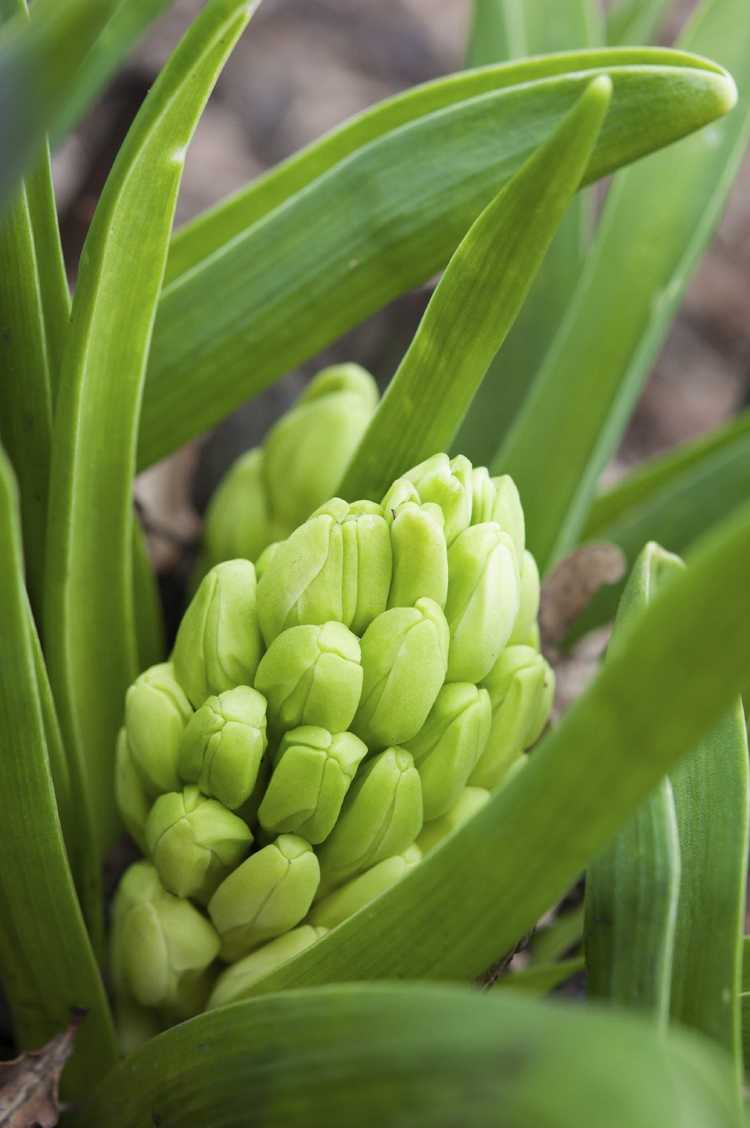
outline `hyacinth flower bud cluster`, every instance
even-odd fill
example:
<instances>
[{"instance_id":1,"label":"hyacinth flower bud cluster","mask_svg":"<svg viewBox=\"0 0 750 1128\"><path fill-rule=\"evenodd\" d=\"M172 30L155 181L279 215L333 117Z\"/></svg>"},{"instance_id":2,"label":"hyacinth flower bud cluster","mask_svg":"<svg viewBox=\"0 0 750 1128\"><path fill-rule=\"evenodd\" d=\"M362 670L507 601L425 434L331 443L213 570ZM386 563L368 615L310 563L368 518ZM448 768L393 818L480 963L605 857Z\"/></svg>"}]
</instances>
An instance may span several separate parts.
<instances>
[{"instance_id":1,"label":"hyacinth flower bud cluster","mask_svg":"<svg viewBox=\"0 0 750 1128\"><path fill-rule=\"evenodd\" d=\"M439 454L395 480L381 502L329 500L253 564L244 558L220 562L206 574L183 618L170 661L144 672L128 691L117 751L116 790L122 820L145 856L125 873L116 896L112 947L113 975L123 1023L134 1040L140 1032L240 998L263 976L316 941L393 885L477 810L520 764L548 721L554 677L538 648L539 575L524 545L524 519L518 492L509 477L494 478L464 458Z\"/></svg>"},{"instance_id":2,"label":"hyacinth flower bud cluster","mask_svg":"<svg viewBox=\"0 0 750 1128\"><path fill-rule=\"evenodd\" d=\"M270 430L262 447L251 449L239 457L230 468L213 497L205 515L203 547L197 571L200 579L212 565L235 557L255 561L269 544L286 537L334 492L377 406L378 394L374 380L362 367L349 362L320 370L293 406Z\"/></svg>"}]
</instances>

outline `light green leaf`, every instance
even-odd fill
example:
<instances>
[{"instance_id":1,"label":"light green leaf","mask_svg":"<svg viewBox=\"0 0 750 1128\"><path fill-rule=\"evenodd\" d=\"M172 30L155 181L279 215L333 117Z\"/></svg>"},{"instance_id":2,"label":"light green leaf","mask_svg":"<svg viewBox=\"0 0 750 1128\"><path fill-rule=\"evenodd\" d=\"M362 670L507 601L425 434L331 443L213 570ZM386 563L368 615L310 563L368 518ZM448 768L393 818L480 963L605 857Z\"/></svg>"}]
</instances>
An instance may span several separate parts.
<instances>
[{"instance_id":1,"label":"light green leaf","mask_svg":"<svg viewBox=\"0 0 750 1128\"><path fill-rule=\"evenodd\" d=\"M683 38L683 46L716 57L739 77L740 103L731 115L674 149L646 161L617 178L609 196L600 228L566 319L521 410L492 465L514 477L524 498L530 546L544 571L576 542L601 470L616 447L654 357L673 316L689 274L713 230L743 151L750 122L750 29L745 0L705 0Z\"/></svg>"},{"instance_id":2,"label":"light green leaf","mask_svg":"<svg viewBox=\"0 0 750 1128\"><path fill-rule=\"evenodd\" d=\"M653 40L670 5L670 0L621 0L607 12L606 23L606 40L612 46L621 46L626 44L645 43Z\"/></svg>"},{"instance_id":3,"label":"light green leaf","mask_svg":"<svg viewBox=\"0 0 750 1128\"><path fill-rule=\"evenodd\" d=\"M586 918L584 940L589 994L620 1005L637 1008L650 1015L661 1029L665 1027L669 1014L671 976L680 880L680 842L670 779L665 778L643 801L604 851L597 855L588 869L586 881ZM624 592L608 656L616 652L624 627L650 604L664 579L683 564L652 542L639 556Z\"/></svg>"},{"instance_id":4,"label":"light green leaf","mask_svg":"<svg viewBox=\"0 0 750 1128\"><path fill-rule=\"evenodd\" d=\"M467 58L467 66L483 66L510 59L576 49L599 44L602 38L601 15L597 0L557 0L553 6L543 0L473 0L473 16Z\"/></svg>"},{"instance_id":5,"label":"light green leaf","mask_svg":"<svg viewBox=\"0 0 750 1128\"><path fill-rule=\"evenodd\" d=\"M587 182L710 121L727 110L734 95L731 81L710 63L668 51L576 53L451 76L367 112L201 223L180 245L181 274L171 275L160 302L144 396L138 464L147 465L206 428L296 364L398 295L427 279L444 264L480 211L525 161L551 135L593 77L606 71L614 83L614 101L586 175Z\"/></svg>"},{"instance_id":6,"label":"light green leaf","mask_svg":"<svg viewBox=\"0 0 750 1128\"><path fill-rule=\"evenodd\" d=\"M34 669L40 655L32 640L27 597L25 592L16 489L10 465L0 449L0 617L3 626L0 641L0 807L3 832L3 863L0 867L0 981L11 1008L15 1034L23 1048L37 1048L68 1024L71 1008L82 1007L89 1012L77 1036L76 1051L65 1077L69 1093L80 1094L90 1087L91 1076L101 1076L115 1061L114 1035L105 994L82 918L64 848L49 759L60 769L59 751L45 740L51 726L48 699L42 698Z\"/></svg>"},{"instance_id":7,"label":"light green leaf","mask_svg":"<svg viewBox=\"0 0 750 1128\"><path fill-rule=\"evenodd\" d=\"M164 660L166 649L163 620L157 580L152 567L145 535L138 520L133 520L133 600L139 671Z\"/></svg>"},{"instance_id":8,"label":"light green leaf","mask_svg":"<svg viewBox=\"0 0 750 1128\"><path fill-rule=\"evenodd\" d=\"M101 198L83 251L54 429L46 578L45 638L51 678L65 740L86 770L80 784L89 790L97 820L99 851L110 843L116 826L112 777L115 736L120 723L124 690L138 671L132 576L132 489L139 407L146 361L186 146L224 61L252 13L247 0L212 0L187 32L147 97L124 143Z\"/></svg>"},{"instance_id":9,"label":"light green leaf","mask_svg":"<svg viewBox=\"0 0 750 1128\"><path fill-rule=\"evenodd\" d=\"M517 991L536 996L548 994L577 974L585 970L584 956L579 956L555 963L543 964L533 964L517 972L512 972L503 976L492 985L492 991L503 990Z\"/></svg>"},{"instance_id":10,"label":"light green leaf","mask_svg":"<svg viewBox=\"0 0 750 1128\"><path fill-rule=\"evenodd\" d=\"M648 540L658 538L669 550L681 553L709 528L727 516L750 495L750 412L745 412L735 420L694 442L683 444L666 454L647 461L615 487L600 496L594 503L582 533L582 540L614 542L621 547L630 563ZM601 589L577 624L571 637L575 637L613 617L622 585L611 585Z\"/></svg>"},{"instance_id":11,"label":"light green leaf","mask_svg":"<svg viewBox=\"0 0 750 1128\"><path fill-rule=\"evenodd\" d=\"M128 1058L100 1086L73 1123L100 1128L192 1128L199 1124L227 1128L308 1126L338 1128L377 1123L395 1128L453 1128L457 1123L479 1128L513 1128L543 1124L547 1128L646 1128L739 1128L742 1122L725 1093L731 1074L723 1056L695 1036L675 1032L665 1039L631 1016L555 1006L504 991L480 995L467 989L391 985L342 987L292 993L239 1004L203 1015L163 1034Z\"/></svg>"},{"instance_id":12,"label":"light green leaf","mask_svg":"<svg viewBox=\"0 0 750 1128\"><path fill-rule=\"evenodd\" d=\"M377 409L354 456L340 488L344 497L379 499L394 479L413 465L448 447L489 365L520 308L568 204L580 184L610 104L612 82L600 75L590 85L547 143L529 159L477 219L457 249L433 295L412 342Z\"/></svg>"},{"instance_id":13,"label":"light green leaf","mask_svg":"<svg viewBox=\"0 0 750 1128\"><path fill-rule=\"evenodd\" d=\"M258 992L334 981L375 978L474 978L510 950L561 897L593 857L680 758L717 723L737 693L750 660L750 604L747 599L747 562L750 551L750 506L746 506L697 548L687 569L659 592L646 610L624 628L621 643L590 688L532 753L526 766L471 819L376 902L348 920L255 987Z\"/></svg>"}]
</instances>

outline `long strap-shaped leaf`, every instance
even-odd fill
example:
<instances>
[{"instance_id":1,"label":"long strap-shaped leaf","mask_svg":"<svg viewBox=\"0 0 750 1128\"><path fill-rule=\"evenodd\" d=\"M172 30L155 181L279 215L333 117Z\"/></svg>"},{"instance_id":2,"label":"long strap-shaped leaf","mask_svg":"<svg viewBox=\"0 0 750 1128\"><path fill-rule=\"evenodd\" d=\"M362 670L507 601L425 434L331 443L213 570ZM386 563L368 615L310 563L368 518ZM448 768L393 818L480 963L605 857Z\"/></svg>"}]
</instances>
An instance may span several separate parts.
<instances>
[{"instance_id":1,"label":"long strap-shaped leaf","mask_svg":"<svg viewBox=\"0 0 750 1128\"><path fill-rule=\"evenodd\" d=\"M351 498L380 498L392 480L411 466L449 445L492 359L514 321L559 224L587 166L611 101L612 83L606 76L595 78L549 141L527 162L480 215L458 247L432 297L413 340L364 435L341 486L343 496Z\"/></svg>"},{"instance_id":2,"label":"long strap-shaped leaf","mask_svg":"<svg viewBox=\"0 0 750 1128\"><path fill-rule=\"evenodd\" d=\"M78 1034L77 1049L67 1077L71 1092L84 1092L93 1077L102 1076L115 1059L114 1036L106 998L82 919L64 848L49 759L56 752L46 744L44 711L35 672L35 660L25 588L15 485L9 463L0 449L0 623L0 820L3 830L3 859L0 868L0 981L11 1006L16 1035L23 1047L37 1047L68 1024L71 1008L82 1007L89 1012Z\"/></svg>"},{"instance_id":3,"label":"long strap-shaped leaf","mask_svg":"<svg viewBox=\"0 0 750 1128\"><path fill-rule=\"evenodd\" d=\"M672 551L683 552L710 527L727 516L750 495L750 411L707 436L645 463L636 471L595 501L582 534L584 540L610 541L620 545L631 563L647 541L657 537ZM601 589L576 627L576 636L612 618L620 590L620 584Z\"/></svg>"},{"instance_id":4,"label":"long strap-shaped leaf","mask_svg":"<svg viewBox=\"0 0 750 1128\"><path fill-rule=\"evenodd\" d=\"M146 361L185 150L208 95L231 48L251 15L248 0L212 0L184 37L141 108L104 189L84 250L55 422L46 582L46 639L51 677L67 744L76 750L80 788L88 792L96 816L100 851L111 841L115 820L112 780L113 744L120 721L124 689L138 670L132 589L132 487L139 408Z\"/></svg>"},{"instance_id":5,"label":"long strap-shaped leaf","mask_svg":"<svg viewBox=\"0 0 750 1128\"><path fill-rule=\"evenodd\" d=\"M289 368L398 295L425 280L442 267L480 211L533 152L550 137L592 78L606 70L615 85L613 104L586 174L587 182L725 113L734 95L731 81L711 64L687 56L647 50L563 55L444 79L440 99L430 86L430 98L445 107L419 117L426 94L415 92L406 106L387 104L352 126L361 145L331 168L331 141L322 143L324 172L314 179L315 150L291 169L290 176L303 175L304 186L257 222L250 196L250 227L239 226L247 199L210 225L209 251L165 286L155 330L144 399L138 463L147 465L203 430ZM418 116L408 124L392 127L410 108ZM204 250L207 227L194 236ZM344 130L344 148L354 140ZM391 129L383 136L383 116Z\"/></svg>"},{"instance_id":6,"label":"long strap-shaped leaf","mask_svg":"<svg viewBox=\"0 0 750 1128\"><path fill-rule=\"evenodd\" d=\"M606 41L612 46L619 46L624 44L650 42L654 37L669 6L670 0L621 0L607 13L606 26Z\"/></svg>"},{"instance_id":7,"label":"long strap-shaped leaf","mask_svg":"<svg viewBox=\"0 0 750 1128\"><path fill-rule=\"evenodd\" d=\"M197 1124L236 1128L259 1124L266 1128L339 1128L375 1124L407 1128L513 1128L537 1126L548 1128L738 1128L742 1123L726 1094L731 1075L725 1059L712 1048L680 1032L662 1040L649 1026L628 1015L562 1008L502 991L481 997L471 990L433 986L356 986L288 993L211 1012L159 1036L120 1065L81 1109L76 1124L104 1128L192 1128Z\"/></svg>"},{"instance_id":8,"label":"long strap-shaped leaf","mask_svg":"<svg viewBox=\"0 0 750 1128\"><path fill-rule=\"evenodd\" d=\"M489 462L525 395L567 308L582 266L591 228L588 197L583 193L573 198L517 319L487 373L454 443L455 450L468 456L476 464ZM499 62L505 59L598 45L601 40L600 12L593 0L557 0L551 6L547 0L474 0L474 19L468 57L473 64Z\"/></svg>"},{"instance_id":9,"label":"long strap-shaped leaf","mask_svg":"<svg viewBox=\"0 0 750 1128\"><path fill-rule=\"evenodd\" d=\"M668 770L716 724L737 693L750 661L750 606L747 599L747 561L750 554L750 506L746 506L697 548L687 569L661 590L646 611L625 628L620 646L593 685L535 750L527 765L469 821L386 894L258 985L258 992L340 980L395 977L466 978L477 976L517 942L559 898Z\"/></svg>"},{"instance_id":10,"label":"long strap-shaped leaf","mask_svg":"<svg viewBox=\"0 0 750 1128\"><path fill-rule=\"evenodd\" d=\"M585 945L588 991L590 995L646 1011L662 1029L668 1021L676 919L680 886L680 852L675 805L669 780L665 778L636 810L608 846L593 861L587 872ZM616 653L621 631L630 619L642 613L652 600L664 575L670 576L673 565L680 569L682 563L655 544L649 544L638 558L623 596L609 655Z\"/></svg>"},{"instance_id":11,"label":"long strap-shaped leaf","mask_svg":"<svg viewBox=\"0 0 750 1128\"><path fill-rule=\"evenodd\" d=\"M690 271L707 242L730 187L750 126L750 27L745 0L705 0L683 39L684 46L716 57L739 77L740 103L724 122L704 131L675 149L627 171L614 184L592 252L565 322L511 430L497 454L493 465L514 476L525 499L530 546L544 569L576 542L601 470L616 447L654 355L668 327Z\"/></svg>"}]
</instances>

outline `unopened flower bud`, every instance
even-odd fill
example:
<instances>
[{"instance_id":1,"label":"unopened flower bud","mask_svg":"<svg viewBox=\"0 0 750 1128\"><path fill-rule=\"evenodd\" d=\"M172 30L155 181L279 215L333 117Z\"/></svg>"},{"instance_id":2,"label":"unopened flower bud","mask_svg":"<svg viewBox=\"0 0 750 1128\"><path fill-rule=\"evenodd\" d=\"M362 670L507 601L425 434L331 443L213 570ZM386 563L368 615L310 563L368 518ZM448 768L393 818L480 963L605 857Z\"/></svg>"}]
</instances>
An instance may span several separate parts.
<instances>
[{"instance_id":1,"label":"unopened flower bud","mask_svg":"<svg viewBox=\"0 0 750 1128\"><path fill-rule=\"evenodd\" d=\"M208 905L209 913L221 938L221 957L228 961L234 961L266 941L294 927L306 916L318 887L320 876L318 860L307 841L293 835L281 835L274 842L252 855L228 876L217 889Z\"/></svg>"},{"instance_id":2,"label":"unopened flower bud","mask_svg":"<svg viewBox=\"0 0 750 1128\"><path fill-rule=\"evenodd\" d=\"M493 520L498 524L502 531L507 533L513 542L516 554L516 559L520 566L525 546L525 520L519 492L515 483L509 475L503 475L492 479L495 491L495 500L491 516L488 520Z\"/></svg>"},{"instance_id":3,"label":"unopened flower bud","mask_svg":"<svg viewBox=\"0 0 750 1128\"><path fill-rule=\"evenodd\" d=\"M441 508L445 521L445 533L448 546L470 524L472 516L472 466L468 459L460 455L452 459L443 453L432 456L403 475L416 486L421 502L433 502Z\"/></svg>"},{"instance_id":4,"label":"unopened flower bud","mask_svg":"<svg viewBox=\"0 0 750 1128\"><path fill-rule=\"evenodd\" d=\"M284 629L302 624L320 624L336 620L358 633L386 607L391 579L391 547L388 527L380 512L360 512L347 505L345 515L335 516L336 506L329 504L296 529L288 539L280 544L273 557L272 565L265 570L258 588L260 625L267 645Z\"/></svg>"},{"instance_id":5,"label":"unopened flower bud","mask_svg":"<svg viewBox=\"0 0 750 1128\"><path fill-rule=\"evenodd\" d=\"M450 646L447 677L449 681L479 682L489 673L510 636L519 609L519 587L515 553L511 539L494 522L476 525L465 530L451 545L448 552L449 582L446 616L450 629Z\"/></svg>"},{"instance_id":6,"label":"unopened flower bud","mask_svg":"<svg viewBox=\"0 0 750 1128\"><path fill-rule=\"evenodd\" d=\"M540 602L540 579L535 559L529 551L525 550L521 559L519 609L509 641L509 645L530 645L538 650L538 633L537 620Z\"/></svg>"},{"instance_id":7,"label":"unopened flower bud","mask_svg":"<svg viewBox=\"0 0 750 1128\"><path fill-rule=\"evenodd\" d=\"M207 699L193 716L184 733L179 754L179 772L183 781L197 784L203 793L216 798L228 808L236 809L249 797L255 785L263 755L267 746L266 719L266 699L257 691L247 686L239 686Z\"/></svg>"},{"instance_id":8,"label":"unopened flower bud","mask_svg":"<svg viewBox=\"0 0 750 1128\"><path fill-rule=\"evenodd\" d=\"M332 929L392 887L422 859L422 852L415 843L400 854L381 861L336 889L314 905L309 918L312 924Z\"/></svg>"},{"instance_id":9,"label":"unopened flower bud","mask_svg":"<svg viewBox=\"0 0 750 1128\"><path fill-rule=\"evenodd\" d=\"M347 798L335 827L319 851L321 870L320 896L324 895L337 885L386 858L402 852L415 840L422 827L423 815L421 784L412 756L402 748L390 748L375 757L360 770Z\"/></svg>"},{"instance_id":10,"label":"unopened flower bud","mask_svg":"<svg viewBox=\"0 0 750 1128\"><path fill-rule=\"evenodd\" d=\"M390 526L393 555L393 576L388 601L388 607L412 607L420 597L430 597L440 606L444 607L447 598L448 578L447 548L442 511L432 502L422 506L407 501L397 509Z\"/></svg>"},{"instance_id":11,"label":"unopened flower bud","mask_svg":"<svg viewBox=\"0 0 750 1128\"><path fill-rule=\"evenodd\" d=\"M151 796L180 787L177 771L178 751L185 727L192 715L192 708L177 680L171 663L162 663L150 668L140 675L126 693L125 706L125 726L132 759L147 792Z\"/></svg>"},{"instance_id":12,"label":"unopened flower bud","mask_svg":"<svg viewBox=\"0 0 750 1128\"><path fill-rule=\"evenodd\" d=\"M320 625L307 625L288 628L274 638L259 665L255 682L256 688L267 698L271 727L278 732L304 725L316 725L337 733L347 729L359 705L363 682L360 643L356 636L341 623L333 621Z\"/></svg>"},{"instance_id":13,"label":"unopened flower bud","mask_svg":"<svg viewBox=\"0 0 750 1128\"><path fill-rule=\"evenodd\" d=\"M133 762L124 726L118 734L115 765L115 795L118 812L127 832L141 850L145 852L145 837L144 833L146 820L150 807L150 800L141 778Z\"/></svg>"},{"instance_id":14,"label":"unopened flower bud","mask_svg":"<svg viewBox=\"0 0 750 1128\"><path fill-rule=\"evenodd\" d=\"M444 685L423 727L408 745L421 778L425 821L433 820L444 814L456 803L484 749L489 735L492 718L490 699L488 691L468 683L452 683Z\"/></svg>"},{"instance_id":15,"label":"unopened flower bud","mask_svg":"<svg viewBox=\"0 0 750 1128\"><path fill-rule=\"evenodd\" d=\"M493 789L501 782L511 766L525 750L537 740L548 718L554 694L554 674L546 661L537 651L525 646L513 646L506 649L483 684L489 691L493 710L492 725L487 745L470 778L471 785Z\"/></svg>"},{"instance_id":16,"label":"unopened flower bud","mask_svg":"<svg viewBox=\"0 0 750 1128\"><path fill-rule=\"evenodd\" d=\"M289 530L306 520L313 510L333 494L377 406L377 388L370 374L356 364L342 364L327 368L318 373L292 409L275 424L264 443L266 478L273 516Z\"/></svg>"},{"instance_id":17,"label":"unopened flower bud","mask_svg":"<svg viewBox=\"0 0 750 1128\"><path fill-rule=\"evenodd\" d=\"M294 832L314 844L322 843L333 830L350 786L359 765L367 754L367 747L351 732L341 732L333 735L325 728L306 726L287 732L281 741L280 754L258 812L259 823L267 831L277 833Z\"/></svg>"},{"instance_id":18,"label":"unopened flower bud","mask_svg":"<svg viewBox=\"0 0 750 1128\"><path fill-rule=\"evenodd\" d=\"M441 817L425 824L423 829L417 840L417 845L425 855L447 838L485 805L490 796L489 790L479 787L471 786L464 788L455 804Z\"/></svg>"},{"instance_id":19,"label":"unopened flower bud","mask_svg":"<svg viewBox=\"0 0 750 1128\"><path fill-rule=\"evenodd\" d=\"M190 897L205 903L219 884L238 863L251 846L252 835L246 823L216 800L207 798L193 785L182 790L158 797L149 814L145 832L148 851L157 869L161 882L168 891L180 897Z\"/></svg>"},{"instance_id":20,"label":"unopened flower bud","mask_svg":"<svg viewBox=\"0 0 750 1128\"><path fill-rule=\"evenodd\" d=\"M177 1017L188 1017L202 1008L210 987L209 967L218 954L219 938L208 920L189 901L177 898L163 888L154 866L146 862L137 862L127 870L117 891L113 911L112 961L116 991L129 995L140 1006L167 1010Z\"/></svg>"},{"instance_id":21,"label":"unopened flower bud","mask_svg":"<svg viewBox=\"0 0 750 1128\"><path fill-rule=\"evenodd\" d=\"M230 560L215 566L203 579L184 616L178 631L173 654L176 677L196 709L210 696L238 686L252 684L261 652L261 643L256 611L256 582L254 566L249 560Z\"/></svg>"},{"instance_id":22,"label":"unopened flower bud","mask_svg":"<svg viewBox=\"0 0 750 1128\"><path fill-rule=\"evenodd\" d=\"M372 750L410 740L421 728L445 679L449 641L448 625L442 610L433 600L424 597L411 608L393 608L378 616L363 635L361 646L364 679L361 703L351 728Z\"/></svg>"},{"instance_id":23,"label":"unopened flower bud","mask_svg":"<svg viewBox=\"0 0 750 1128\"><path fill-rule=\"evenodd\" d=\"M292 930L270 941L228 967L219 977L205 1009L211 1009L233 1003L249 996L255 984L294 957L311 946L329 930L307 924Z\"/></svg>"},{"instance_id":24,"label":"unopened flower bud","mask_svg":"<svg viewBox=\"0 0 750 1128\"><path fill-rule=\"evenodd\" d=\"M246 452L234 462L214 494L206 512L203 537L204 549L203 555L208 567L220 562L240 558L254 561L277 536L282 535L273 520L270 512L264 474L264 453L259 447Z\"/></svg>"},{"instance_id":25,"label":"unopened flower bud","mask_svg":"<svg viewBox=\"0 0 750 1128\"><path fill-rule=\"evenodd\" d=\"M255 563L256 577L258 584L264 574L270 565L282 541L275 541L267 545L267 546L260 555Z\"/></svg>"}]
</instances>

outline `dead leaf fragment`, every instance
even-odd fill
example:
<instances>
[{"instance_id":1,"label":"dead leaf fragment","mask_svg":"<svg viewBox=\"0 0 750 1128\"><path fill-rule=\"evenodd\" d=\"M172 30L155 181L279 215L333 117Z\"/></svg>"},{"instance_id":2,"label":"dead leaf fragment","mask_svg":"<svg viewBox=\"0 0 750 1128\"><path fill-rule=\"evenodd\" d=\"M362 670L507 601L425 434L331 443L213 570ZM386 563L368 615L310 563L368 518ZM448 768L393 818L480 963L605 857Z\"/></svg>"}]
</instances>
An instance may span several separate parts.
<instances>
[{"instance_id":1,"label":"dead leaf fragment","mask_svg":"<svg viewBox=\"0 0 750 1128\"><path fill-rule=\"evenodd\" d=\"M542 586L539 620L542 640L545 653L556 648L565 638L571 628L600 588L617 582L624 576L626 569L626 558L619 546L606 542L585 544L559 562L546 577Z\"/></svg>"},{"instance_id":2,"label":"dead leaf fragment","mask_svg":"<svg viewBox=\"0 0 750 1128\"><path fill-rule=\"evenodd\" d=\"M0 1128L54 1128L58 1123L61 1110L58 1091L61 1074L72 1051L77 1029L87 1012L76 1009L67 1028L55 1036L41 1049L24 1053L14 1060L0 1063Z\"/></svg>"}]
</instances>

